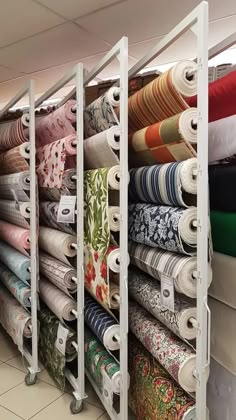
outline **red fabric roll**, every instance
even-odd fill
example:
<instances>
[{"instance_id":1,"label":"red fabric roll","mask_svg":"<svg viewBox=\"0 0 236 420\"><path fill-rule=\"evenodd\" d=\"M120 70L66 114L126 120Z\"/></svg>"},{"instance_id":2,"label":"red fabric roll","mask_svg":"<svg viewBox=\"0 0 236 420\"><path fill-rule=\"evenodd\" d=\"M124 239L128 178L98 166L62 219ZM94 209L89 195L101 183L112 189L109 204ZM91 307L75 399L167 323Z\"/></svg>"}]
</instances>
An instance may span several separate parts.
<instances>
[{"instance_id":1,"label":"red fabric roll","mask_svg":"<svg viewBox=\"0 0 236 420\"><path fill-rule=\"evenodd\" d=\"M233 71L224 77L213 82L209 84L209 122L215 121L232 115L236 114L236 71ZM184 98L190 107L197 107L197 96L194 96L190 98Z\"/></svg>"}]
</instances>

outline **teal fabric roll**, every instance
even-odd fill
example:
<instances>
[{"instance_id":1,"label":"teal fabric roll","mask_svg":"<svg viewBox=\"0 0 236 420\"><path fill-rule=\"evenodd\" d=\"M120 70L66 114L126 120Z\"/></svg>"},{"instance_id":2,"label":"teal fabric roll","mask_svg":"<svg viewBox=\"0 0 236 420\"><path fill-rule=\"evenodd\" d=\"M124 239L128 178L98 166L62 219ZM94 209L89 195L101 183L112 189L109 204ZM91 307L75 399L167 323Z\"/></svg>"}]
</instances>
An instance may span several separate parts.
<instances>
[{"instance_id":1,"label":"teal fabric roll","mask_svg":"<svg viewBox=\"0 0 236 420\"><path fill-rule=\"evenodd\" d=\"M30 258L29 258L18 251L14 248L10 246L5 242L0 240L0 262L1 262L6 266L20 279L25 283L28 284L30 283L30 270L29 272L30 264Z\"/></svg>"},{"instance_id":2,"label":"teal fabric roll","mask_svg":"<svg viewBox=\"0 0 236 420\"><path fill-rule=\"evenodd\" d=\"M6 286L6 287L19 302L20 304L26 308L27 308L31 307L31 303L30 299L31 293L31 289L23 282L12 272L7 268L4 264L0 263L0 282Z\"/></svg>"}]
</instances>

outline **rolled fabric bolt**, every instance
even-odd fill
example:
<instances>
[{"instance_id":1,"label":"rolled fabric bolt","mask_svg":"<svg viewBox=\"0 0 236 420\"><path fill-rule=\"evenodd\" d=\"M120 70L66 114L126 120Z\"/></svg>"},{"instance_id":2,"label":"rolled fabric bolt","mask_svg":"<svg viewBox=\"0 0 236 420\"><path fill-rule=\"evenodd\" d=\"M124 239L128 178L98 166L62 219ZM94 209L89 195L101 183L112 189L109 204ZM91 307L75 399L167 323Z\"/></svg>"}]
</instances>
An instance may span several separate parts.
<instances>
[{"instance_id":1,"label":"rolled fabric bolt","mask_svg":"<svg viewBox=\"0 0 236 420\"><path fill-rule=\"evenodd\" d=\"M114 248L116 249L111 250L108 255L107 262L108 266L113 272L118 273L120 272L120 252L119 248Z\"/></svg>"},{"instance_id":2,"label":"rolled fabric bolt","mask_svg":"<svg viewBox=\"0 0 236 420\"><path fill-rule=\"evenodd\" d=\"M110 305L111 309L113 309L118 310L120 306L119 286L111 281L109 283L109 289Z\"/></svg>"},{"instance_id":3,"label":"rolled fabric bolt","mask_svg":"<svg viewBox=\"0 0 236 420\"><path fill-rule=\"evenodd\" d=\"M109 169L108 176L108 183L110 188L115 190L119 190L120 188L120 167L121 166L117 165Z\"/></svg>"},{"instance_id":4,"label":"rolled fabric bolt","mask_svg":"<svg viewBox=\"0 0 236 420\"><path fill-rule=\"evenodd\" d=\"M111 167L115 165L119 164L119 159L118 154L120 147L120 126L114 126L106 130L86 139L84 142L84 157L85 165L86 169L96 169L104 167Z\"/></svg>"},{"instance_id":5,"label":"rolled fabric bolt","mask_svg":"<svg viewBox=\"0 0 236 420\"><path fill-rule=\"evenodd\" d=\"M109 211L108 209L109 215L109 224L110 230L114 232L118 232L120 229L120 214L119 210L120 210L118 206L109 206Z\"/></svg>"}]
</instances>

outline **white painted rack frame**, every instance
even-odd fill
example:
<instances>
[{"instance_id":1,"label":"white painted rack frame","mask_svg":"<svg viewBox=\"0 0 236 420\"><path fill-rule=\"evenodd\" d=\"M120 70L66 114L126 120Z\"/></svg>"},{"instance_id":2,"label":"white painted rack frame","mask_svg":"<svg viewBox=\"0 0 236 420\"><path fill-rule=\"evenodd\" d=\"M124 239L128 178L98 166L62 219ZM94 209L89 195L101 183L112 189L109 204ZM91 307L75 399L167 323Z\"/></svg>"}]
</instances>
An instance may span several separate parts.
<instances>
[{"instance_id":1,"label":"white painted rack frame","mask_svg":"<svg viewBox=\"0 0 236 420\"><path fill-rule=\"evenodd\" d=\"M75 78L76 110L76 115L77 137L76 144L77 148L76 171L77 172L76 179L76 188L77 204L76 208L77 212L77 242L75 246L77 250L77 309L76 313L77 319L77 344L75 343L78 356L78 366L77 379L68 368L66 371L66 377L74 389L73 395L75 395L70 407L73 414L81 412L83 400L86 398L85 392L84 371L84 271L83 267L84 249L84 224L83 205L84 201L83 186L83 107L83 65L79 62L63 77L56 83L38 99L35 101L35 108L39 107L44 101L48 99L58 91L70 81Z\"/></svg>"},{"instance_id":2,"label":"white painted rack frame","mask_svg":"<svg viewBox=\"0 0 236 420\"><path fill-rule=\"evenodd\" d=\"M133 77L153 60L157 57L178 39L194 25L196 25L197 45L198 83L197 91L198 97L198 108L197 155L198 164L197 177L197 285L197 321L196 372L193 372L197 382L196 395L196 414L194 417L186 416L188 420L207 420L206 391L207 378L210 361L210 311L207 303L208 287L208 225L209 221L208 212L208 3L205 1L198 5L192 12L130 69L129 74L129 78Z\"/></svg>"},{"instance_id":3,"label":"white painted rack frame","mask_svg":"<svg viewBox=\"0 0 236 420\"><path fill-rule=\"evenodd\" d=\"M0 112L0 119L5 114L27 94L29 98L29 130L30 152L30 159L29 163L30 167L30 260L31 288L31 308L32 330L32 352L31 354L27 348L19 349L28 361L29 365L28 369L29 371L25 379L26 385L31 385L35 383L37 378L37 373L39 372L38 357L38 330L37 313L38 295L37 291L38 275L38 263L37 226L36 197L37 180L35 170L35 119L34 96L34 80L29 80L23 87L6 105Z\"/></svg>"}]
</instances>

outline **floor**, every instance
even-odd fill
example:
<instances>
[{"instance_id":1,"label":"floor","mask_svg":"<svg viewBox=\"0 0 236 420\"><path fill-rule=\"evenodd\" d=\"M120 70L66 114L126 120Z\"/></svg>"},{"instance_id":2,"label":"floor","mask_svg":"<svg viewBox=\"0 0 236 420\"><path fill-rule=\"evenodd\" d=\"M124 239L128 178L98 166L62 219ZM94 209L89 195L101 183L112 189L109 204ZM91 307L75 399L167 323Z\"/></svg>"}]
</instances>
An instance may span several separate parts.
<instances>
[{"instance_id":1,"label":"floor","mask_svg":"<svg viewBox=\"0 0 236 420\"><path fill-rule=\"evenodd\" d=\"M88 397L84 403L83 411L77 415L73 416L70 412L69 406L72 398L70 392L62 392L57 386L45 369L39 373L37 382L34 386L27 387L24 382L25 374L27 370L21 354L11 339L0 326L0 420L27 420L31 419L36 420L48 420L52 419L63 420L98 420L109 420L110 418L105 412L104 408L95 393L90 384L86 382L86 392Z\"/></svg>"}]
</instances>

